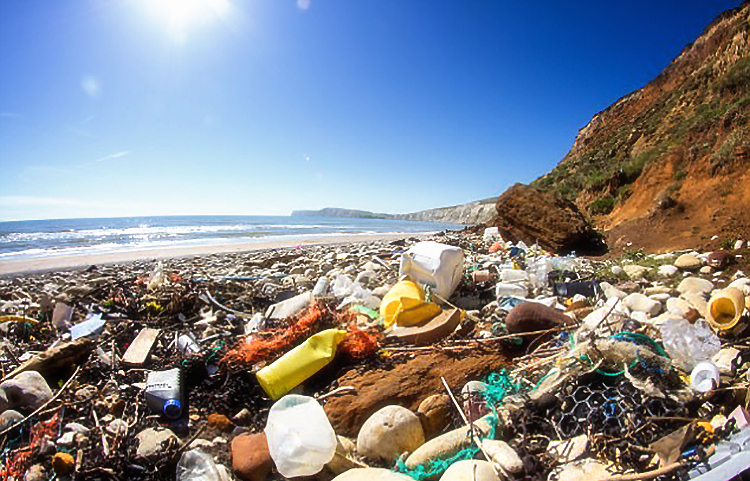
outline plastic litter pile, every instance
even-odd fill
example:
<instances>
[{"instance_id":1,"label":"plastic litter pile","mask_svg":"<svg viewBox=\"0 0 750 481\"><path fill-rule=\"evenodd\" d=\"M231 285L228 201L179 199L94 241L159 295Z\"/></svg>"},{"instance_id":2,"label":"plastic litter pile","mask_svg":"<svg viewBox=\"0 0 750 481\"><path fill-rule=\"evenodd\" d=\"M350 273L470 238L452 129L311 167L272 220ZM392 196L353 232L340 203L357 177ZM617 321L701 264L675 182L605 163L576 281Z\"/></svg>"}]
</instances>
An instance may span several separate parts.
<instances>
[{"instance_id":1,"label":"plastic litter pile","mask_svg":"<svg viewBox=\"0 0 750 481\"><path fill-rule=\"evenodd\" d=\"M617 260L598 261L549 254L536 246L504 242L493 228L481 235L441 234L431 239L302 248L118 266L102 266L76 272L39 274L0 280L0 473L4 479L227 480L270 480L303 477L324 480L595 480L676 479L727 480L750 469L748 300L750 281L741 271L744 251L647 255L634 251Z\"/></svg>"}]
</instances>

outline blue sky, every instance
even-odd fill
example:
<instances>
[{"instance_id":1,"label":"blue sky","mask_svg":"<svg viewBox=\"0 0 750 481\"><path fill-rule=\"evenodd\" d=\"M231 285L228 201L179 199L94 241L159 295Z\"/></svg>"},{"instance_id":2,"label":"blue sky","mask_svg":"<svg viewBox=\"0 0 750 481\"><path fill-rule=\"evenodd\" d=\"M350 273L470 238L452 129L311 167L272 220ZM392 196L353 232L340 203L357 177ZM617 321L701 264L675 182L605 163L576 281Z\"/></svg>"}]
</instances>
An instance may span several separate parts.
<instances>
[{"instance_id":1,"label":"blue sky","mask_svg":"<svg viewBox=\"0 0 750 481\"><path fill-rule=\"evenodd\" d=\"M721 12L741 2L704 0L528 2L474 0L3 0L0 4L0 174L0 220L112 216L188 214L287 214L294 210L333 206L396 213L456 204L497 195L515 181L529 182L552 168L568 151L577 132L597 112L652 79Z\"/></svg>"}]
</instances>

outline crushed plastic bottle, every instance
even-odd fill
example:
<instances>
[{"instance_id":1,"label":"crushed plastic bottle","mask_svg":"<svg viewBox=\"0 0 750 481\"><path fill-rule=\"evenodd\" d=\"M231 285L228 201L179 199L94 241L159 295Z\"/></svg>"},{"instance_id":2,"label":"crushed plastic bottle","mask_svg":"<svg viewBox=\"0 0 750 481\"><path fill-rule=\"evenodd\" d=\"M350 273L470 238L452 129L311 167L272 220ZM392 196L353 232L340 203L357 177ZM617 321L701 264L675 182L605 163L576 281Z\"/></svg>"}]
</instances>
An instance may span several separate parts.
<instances>
[{"instance_id":1,"label":"crushed plastic bottle","mask_svg":"<svg viewBox=\"0 0 750 481\"><path fill-rule=\"evenodd\" d=\"M270 410L265 431L267 437L270 454L279 473L286 478L315 475L322 470L324 466L332 460L335 454L337 443L337 438L324 410L314 398L298 395L287 395L275 403Z\"/></svg>"},{"instance_id":2,"label":"crushed plastic bottle","mask_svg":"<svg viewBox=\"0 0 750 481\"><path fill-rule=\"evenodd\" d=\"M721 348L721 342L714 332L705 320L699 319L693 324L682 318L667 319L661 326L660 329L665 350L678 366L686 372L691 372L699 362L707 360L716 354Z\"/></svg>"},{"instance_id":3,"label":"crushed plastic bottle","mask_svg":"<svg viewBox=\"0 0 750 481\"><path fill-rule=\"evenodd\" d=\"M197 449L193 449L182 454L176 468L176 481L222 481L223 477L219 471L211 456Z\"/></svg>"},{"instance_id":4,"label":"crushed plastic bottle","mask_svg":"<svg viewBox=\"0 0 750 481\"><path fill-rule=\"evenodd\" d=\"M163 285L166 280L166 276L163 264L160 260L157 265L152 272L149 281L147 288L150 290L154 290Z\"/></svg>"}]
</instances>

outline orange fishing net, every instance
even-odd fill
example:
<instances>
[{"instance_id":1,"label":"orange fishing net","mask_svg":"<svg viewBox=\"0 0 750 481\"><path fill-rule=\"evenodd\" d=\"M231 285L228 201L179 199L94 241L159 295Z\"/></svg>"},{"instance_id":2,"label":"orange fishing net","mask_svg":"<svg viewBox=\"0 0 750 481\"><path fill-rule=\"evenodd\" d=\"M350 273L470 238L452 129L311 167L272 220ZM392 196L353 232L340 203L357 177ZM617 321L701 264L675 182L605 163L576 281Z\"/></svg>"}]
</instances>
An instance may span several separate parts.
<instances>
[{"instance_id":1,"label":"orange fishing net","mask_svg":"<svg viewBox=\"0 0 750 481\"><path fill-rule=\"evenodd\" d=\"M378 351L379 347L378 337L358 328L354 322L349 324L347 338L339 344L338 351L356 360L360 360L372 356Z\"/></svg>"},{"instance_id":2,"label":"orange fishing net","mask_svg":"<svg viewBox=\"0 0 750 481\"><path fill-rule=\"evenodd\" d=\"M275 336L265 339L259 338L242 342L228 351L220 362L224 367L237 366L251 366L259 362L267 360L288 350L294 344L301 339L309 336L321 322L324 313L322 304L313 303L295 323Z\"/></svg>"},{"instance_id":3,"label":"orange fishing net","mask_svg":"<svg viewBox=\"0 0 750 481\"><path fill-rule=\"evenodd\" d=\"M46 421L40 422L31 427L30 434L30 441L29 445L16 451L8 460L4 468L0 472L3 480L7 480L11 476L15 479L23 479L24 474L30 466L33 451L39 447L44 439L55 439L61 417L57 414Z\"/></svg>"}]
</instances>

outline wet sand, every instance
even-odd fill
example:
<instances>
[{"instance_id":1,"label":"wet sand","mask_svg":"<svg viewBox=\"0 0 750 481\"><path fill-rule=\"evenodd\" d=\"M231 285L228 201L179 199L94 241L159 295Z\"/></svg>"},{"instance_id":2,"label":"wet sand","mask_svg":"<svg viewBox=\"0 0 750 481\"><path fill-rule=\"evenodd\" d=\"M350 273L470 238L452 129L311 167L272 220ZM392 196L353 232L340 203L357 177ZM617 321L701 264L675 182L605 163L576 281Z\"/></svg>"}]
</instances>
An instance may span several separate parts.
<instances>
[{"instance_id":1,"label":"wet sand","mask_svg":"<svg viewBox=\"0 0 750 481\"><path fill-rule=\"evenodd\" d=\"M194 246L156 248L92 254L61 256L0 261L0 276L62 270L84 267L100 264L109 264L126 263L141 260L162 259L245 252L310 245L362 243L380 240L394 240L404 238L426 238L427 234L401 233L399 234L386 234L292 238L280 240L261 240L252 242Z\"/></svg>"}]
</instances>

